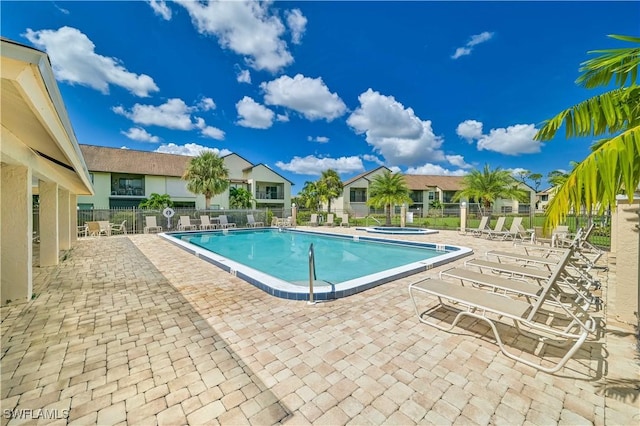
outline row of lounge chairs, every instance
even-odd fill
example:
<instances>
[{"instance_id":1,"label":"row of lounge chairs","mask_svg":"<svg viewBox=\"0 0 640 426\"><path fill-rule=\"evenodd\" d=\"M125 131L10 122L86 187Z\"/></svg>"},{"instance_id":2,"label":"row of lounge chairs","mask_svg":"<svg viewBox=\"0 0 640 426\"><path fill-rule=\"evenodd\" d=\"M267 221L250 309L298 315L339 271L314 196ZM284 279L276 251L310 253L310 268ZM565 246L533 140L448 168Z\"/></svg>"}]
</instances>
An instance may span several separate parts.
<instances>
[{"instance_id":1,"label":"row of lounge chairs","mask_svg":"<svg viewBox=\"0 0 640 426\"><path fill-rule=\"evenodd\" d=\"M438 277L423 279L409 285L409 293L419 320L424 323L442 330L449 331L458 326L484 334L486 329L477 330L478 321L460 322L464 318L472 318L488 325L501 351L508 357L545 372L556 373L573 357L590 335L596 332L596 321L591 312L599 309L599 298L593 295L593 289L599 287L599 281L590 273L602 252L588 243L587 239L593 228L585 232L581 228L565 247L548 247L524 242L515 244L512 251L488 251L484 257L467 260L462 267L456 267L441 272ZM519 347L515 352L509 347L506 336L515 337ZM519 337L523 335L533 339L530 346ZM563 349L547 351L549 345Z\"/></svg>"},{"instance_id":2,"label":"row of lounge chairs","mask_svg":"<svg viewBox=\"0 0 640 426\"><path fill-rule=\"evenodd\" d=\"M311 214L310 220L306 225L313 226L319 226L319 218L318 214ZM327 226L333 226L335 225L334 221L335 217L334 213L328 213L326 219L323 223ZM341 215L341 219L340 226L349 227L349 215L345 213Z\"/></svg>"},{"instance_id":3,"label":"row of lounge chairs","mask_svg":"<svg viewBox=\"0 0 640 426\"><path fill-rule=\"evenodd\" d=\"M200 224L192 223L190 216L180 216L177 228L181 231L198 230L225 229L233 228L237 227L236 223L229 222L226 215L220 215L213 219L206 215L200 215ZM154 216L145 216L145 222L144 233L162 232L163 228L157 224L156 217ZM264 222L256 221L253 214L247 214L247 227L260 227L264 226Z\"/></svg>"},{"instance_id":4,"label":"row of lounge chairs","mask_svg":"<svg viewBox=\"0 0 640 426\"><path fill-rule=\"evenodd\" d=\"M489 216L483 216L477 228L459 228L460 233L465 234L470 234L476 237L484 237L488 239L511 240L531 240L533 235L533 231L525 229L522 224L522 217L514 217L509 230L505 229L506 217L502 216L498 218L493 229L489 228Z\"/></svg>"}]
</instances>

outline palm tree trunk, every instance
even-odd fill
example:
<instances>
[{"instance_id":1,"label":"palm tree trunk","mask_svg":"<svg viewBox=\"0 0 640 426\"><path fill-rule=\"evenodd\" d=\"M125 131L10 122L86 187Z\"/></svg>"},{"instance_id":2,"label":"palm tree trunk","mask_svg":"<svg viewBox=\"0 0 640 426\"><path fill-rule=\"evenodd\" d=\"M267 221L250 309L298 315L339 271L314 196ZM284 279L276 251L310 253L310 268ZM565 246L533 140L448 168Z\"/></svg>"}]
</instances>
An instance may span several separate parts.
<instances>
[{"instance_id":1,"label":"palm tree trunk","mask_svg":"<svg viewBox=\"0 0 640 426\"><path fill-rule=\"evenodd\" d=\"M387 226L391 226L391 204L388 204L386 207L386 221L385 225Z\"/></svg>"},{"instance_id":2,"label":"palm tree trunk","mask_svg":"<svg viewBox=\"0 0 640 426\"><path fill-rule=\"evenodd\" d=\"M205 208L207 211L210 207L210 202L211 198L205 196Z\"/></svg>"}]
</instances>

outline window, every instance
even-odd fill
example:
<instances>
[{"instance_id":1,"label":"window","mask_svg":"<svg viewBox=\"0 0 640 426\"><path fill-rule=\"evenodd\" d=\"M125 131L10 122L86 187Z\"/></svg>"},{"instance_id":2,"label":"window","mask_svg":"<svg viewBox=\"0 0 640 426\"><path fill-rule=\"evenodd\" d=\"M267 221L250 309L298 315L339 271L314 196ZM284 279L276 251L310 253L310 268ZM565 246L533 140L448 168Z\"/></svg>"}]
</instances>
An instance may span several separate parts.
<instances>
[{"instance_id":1,"label":"window","mask_svg":"<svg viewBox=\"0 0 640 426\"><path fill-rule=\"evenodd\" d=\"M267 199L278 199L278 188L275 186L266 186L266 190L265 191L267 195Z\"/></svg>"},{"instance_id":2,"label":"window","mask_svg":"<svg viewBox=\"0 0 640 426\"><path fill-rule=\"evenodd\" d=\"M364 188L351 188L350 191L350 202L366 202L367 200L367 190Z\"/></svg>"},{"instance_id":3,"label":"window","mask_svg":"<svg viewBox=\"0 0 640 426\"><path fill-rule=\"evenodd\" d=\"M422 203L423 201L423 191L410 191L410 198L412 199L413 203Z\"/></svg>"},{"instance_id":4,"label":"window","mask_svg":"<svg viewBox=\"0 0 640 426\"><path fill-rule=\"evenodd\" d=\"M435 191L429 191L428 194L428 199L430 203L432 201L435 200Z\"/></svg>"},{"instance_id":5,"label":"window","mask_svg":"<svg viewBox=\"0 0 640 426\"><path fill-rule=\"evenodd\" d=\"M548 194L545 194L541 196L541 201L548 201L549 197Z\"/></svg>"},{"instance_id":6,"label":"window","mask_svg":"<svg viewBox=\"0 0 640 426\"><path fill-rule=\"evenodd\" d=\"M134 196L144 196L144 176L140 175L112 174L112 180L111 195Z\"/></svg>"}]
</instances>

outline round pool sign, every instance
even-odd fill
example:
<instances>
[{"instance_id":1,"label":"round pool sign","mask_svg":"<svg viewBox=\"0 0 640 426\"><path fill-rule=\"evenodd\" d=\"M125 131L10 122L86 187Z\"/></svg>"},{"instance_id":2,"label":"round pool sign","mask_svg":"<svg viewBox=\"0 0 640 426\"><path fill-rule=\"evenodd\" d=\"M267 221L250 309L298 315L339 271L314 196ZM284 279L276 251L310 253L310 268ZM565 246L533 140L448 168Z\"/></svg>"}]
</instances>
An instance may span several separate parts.
<instances>
[{"instance_id":1,"label":"round pool sign","mask_svg":"<svg viewBox=\"0 0 640 426\"><path fill-rule=\"evenodd\" d=\"M168 207L164 209L162 213L166 218L170 218L174 216L175 212L172 208Z\"/></svg>"}]
</instances>

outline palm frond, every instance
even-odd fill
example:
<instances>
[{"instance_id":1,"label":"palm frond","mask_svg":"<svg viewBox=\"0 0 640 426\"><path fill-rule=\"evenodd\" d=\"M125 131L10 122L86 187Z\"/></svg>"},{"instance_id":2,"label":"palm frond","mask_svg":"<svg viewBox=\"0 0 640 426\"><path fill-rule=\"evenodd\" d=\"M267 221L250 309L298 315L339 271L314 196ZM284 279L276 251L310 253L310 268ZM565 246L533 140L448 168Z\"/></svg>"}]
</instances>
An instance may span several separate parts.
<instances>
[{"instance_id":1,"label":"palm frond","mask_svg":"<svg viewBox=\"0 0 640 426\"><path fill-rule=\"evenodd\" d=\"M616 205L616 196L622 193L626 195L629 201L633 201L635 192L640 184L640 126L635 126L610 139L594 151L571 172L564 184L560 187L547 207L545 224L545 228L551 229L564 221L567 215L571 210L578 211L584 207L589 211L593 210L604 211L607 207Z\"/></svg>"},{"instance_id":2,"label":"palm frond","mask_svg":"<svg viewBox=\"0 0 640 426\"><path fill-rule=\"evenodd\" d=\"M607 86L614 77L617 86L623 87L629 79L632 85L636 83L638 66L640 63L640 47L634 47L630 48L624 48L597 50L587 52L591 54L599 54L598 57L582 62L580 70L583 74L575 82L587 88L592 88L602 86ZM609 37L636 44L640 44L640 38L627 36L613 35L609 35Z\"/></svg>"},{"instance_id":3,"label":"palm frond","mask_svg":"<svg viewBox=\"0 0 640 426\"><path fill-rule=\"evenodd\" d=\"M546 121L544 125L535 136L536 140L546 141L552 139L563 124L566 126L566 138L600 135L607 133L615 133L637 123L639 119L637 114L640 101L640 86L616 89L588 99L561 112L554 117Z\"/></svg>"}]
</instances>

